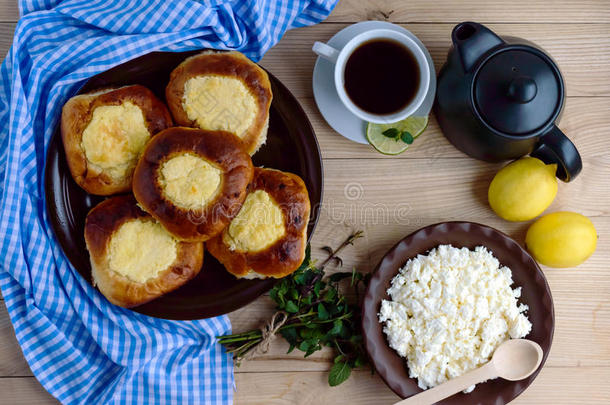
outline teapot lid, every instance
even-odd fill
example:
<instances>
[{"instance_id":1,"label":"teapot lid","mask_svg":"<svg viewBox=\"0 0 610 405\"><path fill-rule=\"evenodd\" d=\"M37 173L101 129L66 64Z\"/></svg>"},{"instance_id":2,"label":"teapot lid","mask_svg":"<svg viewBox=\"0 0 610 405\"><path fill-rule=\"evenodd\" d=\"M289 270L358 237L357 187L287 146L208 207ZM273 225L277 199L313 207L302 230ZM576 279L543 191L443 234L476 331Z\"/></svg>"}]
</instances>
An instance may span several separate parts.
<instances>
[{"instance_id":1,"label":"teapot lid","mask_svg":"<svg viewBox=\"0 0 610 405\"><path fill-rule=\"evenodd\" d=\"M563 101L563 82L558 69L550 58L534 48L524 45L507 47L490 57L483 64L476 75L473 89L475 107L487 124L500 132L511 135L525 135L537 131L556 119L561 109Z\"/></svg>"}]
</instances>

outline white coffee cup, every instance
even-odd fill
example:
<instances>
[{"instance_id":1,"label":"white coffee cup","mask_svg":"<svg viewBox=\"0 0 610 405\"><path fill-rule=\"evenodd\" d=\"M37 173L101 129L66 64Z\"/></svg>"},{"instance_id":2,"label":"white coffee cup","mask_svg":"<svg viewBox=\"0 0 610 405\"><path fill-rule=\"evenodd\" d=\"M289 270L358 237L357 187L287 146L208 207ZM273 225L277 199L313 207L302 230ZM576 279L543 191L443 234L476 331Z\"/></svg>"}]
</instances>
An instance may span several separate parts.
<instances>
[{"instance_id":1,"label":"white coffee cup","mask_svg":"<svg viewBox=\"0 0 610 405\"><path fill-rule=\"evenodd\" d=\"M423 49L412 39L403 33L387 29L376 29L367 31L355 36L340 50L321 42L315 42L312 49L318 55L334 64L334 78L335 86L341 101L353 114L365 121L376 123L393 123L409 117L419 108L427 94L430 83L430 69ZM362 43L377 39L384 39L396 41L411 51L417 63L420 74L420 85L412 101L399 111L385 115L373 114L360 108L354 104L346 92L344 84L344 76L345 66L352 52Z\"/></svg>"}]
</instances>

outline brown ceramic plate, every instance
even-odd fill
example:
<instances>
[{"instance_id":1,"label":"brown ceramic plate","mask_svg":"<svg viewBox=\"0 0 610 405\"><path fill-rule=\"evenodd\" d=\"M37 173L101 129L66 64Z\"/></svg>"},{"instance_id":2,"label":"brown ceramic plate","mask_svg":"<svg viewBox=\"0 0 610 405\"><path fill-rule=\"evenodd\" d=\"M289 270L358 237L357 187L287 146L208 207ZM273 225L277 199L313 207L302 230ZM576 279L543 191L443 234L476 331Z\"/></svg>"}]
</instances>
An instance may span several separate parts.
<instances>
[{"instance_id":1,"label":"brown ceramic plate","mask_svg":"<svg viewBox=\"0 0 610 405\"><path fill-rule=\"evenodd\" d=\"M277 78L269 74L273 93L267 142L253 157L254 165L269 167L298 174L305 182L309 193L312 209L308 232L310 238L317 222L322 195L323 179L322 162L316 138L308 118L293 95ZM204 267L197 277L179 289L132 310L148 315L168 319L200 319L227 313L247 304L272 287L275 280L238 280L225 271L224 267L206 252L204 256ZM58 126L48 148L45 178L45 189L48 214L56 236L63 251L72 264L85 279L91 281L90 262L83 235L85 218L89 210L105 198L88 194L73 181L68 168ZM81 88L80 93L103 87L141 84L152 90L160 99L164 100L164 90L172 70L187 57L201 51L181 52L183 53L154 52L125 63L93 77Z\"/></svg>"},{"instance_id":2,"label":"brown ceramic plate","mask_svg":"<svg viewBox=\"0 0 610 405\"><path fill-rule=\"evenodd\" d=\"M515 285L522 286L522 295L519 301L529 305L528 316L533 325L532 330L526 338L535 341L542 347L544 354L540 367L529 378L514 382L498 379L477 385L474 391L469 394L458 393L438 403L440 404L463 405L500 405L509 403L530 385L544 364L550 350L554 331L554 311L551 293L545 277L534 259L515 241L501 232L490 227L470 222L447 222L428 226L413 233L401 241L384 256L373 275L364 298L362 326L367 351L378 373L395 393L404 398L409 397L422 391L418 386L416 379L409 378L406 361L390 348L377 317L382 299L390 299L386 292L392 279L407 260L419 254L425 254L433 248L441 244L450 244L456 247L467 247L471 249L480 245L486 246L502 264L511 268Z\"/></svg>"}]
</instances>

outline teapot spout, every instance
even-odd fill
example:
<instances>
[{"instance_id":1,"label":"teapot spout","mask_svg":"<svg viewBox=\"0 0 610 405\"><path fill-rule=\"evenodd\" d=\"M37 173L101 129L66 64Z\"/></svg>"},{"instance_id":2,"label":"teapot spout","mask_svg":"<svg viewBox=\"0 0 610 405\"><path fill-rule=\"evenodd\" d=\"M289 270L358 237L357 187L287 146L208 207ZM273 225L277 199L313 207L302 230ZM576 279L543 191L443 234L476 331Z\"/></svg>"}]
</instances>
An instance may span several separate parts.
<instances>
[{"instance_id":1,"label":"teapot spout","mask_svg":"<svg viewBox=\"0 0 610 405\"><path fill-rule=\"evenodd\" d=\"M484 26L480 24L472 22L464 22L455 26L452 32L452 42L459 55L464 71L469 72L479 59L489 50L505 43L500 37Z\"/></svg>"}]
</instances>

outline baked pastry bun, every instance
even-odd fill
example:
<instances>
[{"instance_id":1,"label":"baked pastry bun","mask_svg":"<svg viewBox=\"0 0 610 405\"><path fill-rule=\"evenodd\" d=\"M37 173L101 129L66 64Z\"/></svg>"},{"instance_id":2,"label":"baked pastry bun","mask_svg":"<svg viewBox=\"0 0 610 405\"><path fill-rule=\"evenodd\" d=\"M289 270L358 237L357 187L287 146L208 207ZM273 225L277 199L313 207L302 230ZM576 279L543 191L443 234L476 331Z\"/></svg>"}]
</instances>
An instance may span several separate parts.
<instances>
[{"instance_id":1,"label":"baked pastry bun","mask_svg":"<svg viewBox=\"0 0 610 405\"><path fill-rule=\"evenodd\" d=\"M224 229L238 212L246 196L246 189L253 176L253 167L250 157L242 148L240 140L233 134L222 131L211 131L181 127L173 127L161 132L150 141L140 159L134 172L133 193L143 209L151 214L172 234L179 239L192 242L208 240Z\"/></svg>"},{"instance_id":2,"label":"baked pastry bun","mask_svg":"<svg viewBox=\"0 0 610 405\"><path fill-rule=\"evenodd\" d=\"M132 195L112 197L100 203L88 213L85 225L85 239L91 262L93 282L110 302L121 307L131 307L143 304L181 286L198 274L203 262L203 243L180 242L170 234L153 218L138 207Z\"/></svg>"},{"instance_id":3,"label":"baked pastry bun","mask_svg":"<svg viewBox=\"0 0 610 405\"><path fill-rule=\"evenodd\" d=\"M76 183L89 193L99 195L109 195L129 191L131 187L133 171L140 155L149 139L158 132L172 125L171 115L163 103L148 89L140 85L131 85L119 88L101 90L96 92L74 96L63 106L61 121L61 133L69 169Z\"/></svg>"},{"instance_id":4,"label":"baked pastry bun","mask_svg":"<svg viewBox=\"0 0 610 405\"><path fill-rule=\"evenodd\" d=\"M175 121L179 125L211 130L222 130L234 133L241 139L247 152L252 155L265 142L268 128L269 110L272 98L271 86L266 72L240 52L205 51L197 55L188 58L172 71L166 90L166 99Z\"/></svg>"},{"instance_id":5,"label":"baked pastry bun","mask_svg":"<svg viewBox=\"0 0 610 405\"><path fill-rule=\"evenodd\" d=\"M271 169L255 168L253 181L249 186L248 195L239 213L222 233L206 243L207 251L218 259L230 273L239 278L264 278L268 277L281 278L295 271L304 260L307 237L307 228L310 212L310 203L307 189L301 178L293 174Z\"/></svg>"}]
</instances>

